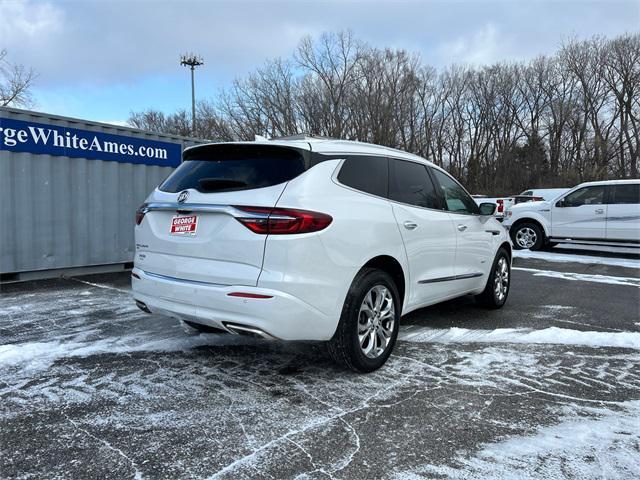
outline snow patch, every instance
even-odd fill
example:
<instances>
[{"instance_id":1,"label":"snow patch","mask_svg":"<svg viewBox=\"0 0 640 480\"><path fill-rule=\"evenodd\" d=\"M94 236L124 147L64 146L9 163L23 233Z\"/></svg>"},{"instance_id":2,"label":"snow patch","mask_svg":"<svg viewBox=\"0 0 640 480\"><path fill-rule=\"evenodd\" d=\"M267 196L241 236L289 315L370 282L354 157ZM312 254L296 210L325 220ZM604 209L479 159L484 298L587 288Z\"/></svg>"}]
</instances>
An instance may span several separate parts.
<instances>
[{"instance_id":1,"label":"snow patch","mask_svg":"<svg viewBox=\"0 0 640 480\"><path fill-rule=\"evenodd\" d=\"M428 465L410 472L399 473L394 477L398 479L420 478L416 474L440 475L454 479L479 478L511 478L518 479L541 478L632 478L640 469L640 457L637 450L640 440L639 426L640 410L640 400L621 402L621 412L600 408L582 409L588 417L576 418L576 408L566 408L561 422L556 425L540 428L531 435L513 437L491 444L487 444L476 454L469 458L459 454L456 460L459 467Z\"/></svg>"},{"instance_id":2,"label":"snow patch","mask_svg":"<svg viewBox=\"0 0 640 480\"><path fill-rule=\"evenodd\" d=\"M562 272L547 270L543 270L531 268L516 267L512 267L512 270L518 271L522 271L531 273L535 276L539 276L567 280L609 284L614 285L631 286L640 287L640 278L626 277L611 276L595 274L586 274L567 272Z\"/></svg>"},{"instance_id":3,"label":"snow patch","mask_svg":"<svg viewBox=\"0 0 640 480\"><path fill-rule=\"evenodd\" d=\"M251 342L250 338L231 335L200 334L192 336L157 338L141 335L106 338L94 341L78 341L78 337L72 341L31 342L15 344L0 345L0 371L6 368L18 366L27 371L46 369L56 361L63 358L82 357L107 353L113 354L146 351L168 352L189 350L201 346L225 345Z\"/></svg>"},{"instance_id":4,"label":"snow patch","mask_svg":"<svg viewBox=\"0 0 640 480\"><path fill-rule=\"evenodd\" d=\"M414 342L460 343L514 343L575 345L595 347L614 347L640 349L640 332L609 332L583 331L553 327L540 330L535 330L524 328L503 328L492 330L477 330L454 327L449 329L435 329L429 328L407 329L398 336L402 340Z\"/></svg>"},{"instance_id":5,"label":"snow patch","mask_svg":"<svg viewBox=\"0 0 640 480\"><path fill-rule=\"evenodd\" d=\"M581 255L564 254L549 252L522 250L513 250L513 258L534 259L550 262L561 263L565 263L569 262L593 265L599 265L618 266L622 267L640 269L640 260L627 259L604 257Z\"/></svg>"}]
</instances>

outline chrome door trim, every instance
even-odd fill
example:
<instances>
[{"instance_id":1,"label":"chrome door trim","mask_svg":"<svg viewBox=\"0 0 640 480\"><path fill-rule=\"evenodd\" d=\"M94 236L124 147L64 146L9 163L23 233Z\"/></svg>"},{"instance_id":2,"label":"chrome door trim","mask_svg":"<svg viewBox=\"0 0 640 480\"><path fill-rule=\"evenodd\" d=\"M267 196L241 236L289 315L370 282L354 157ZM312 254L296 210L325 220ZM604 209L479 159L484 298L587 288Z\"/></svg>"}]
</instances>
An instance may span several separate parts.
<instances>
[{"instance_id":1,"label":"chrome door trim","mask_svg":"<svg viewBox=\"0 0 640 480\"><path fill-rule=\"evenodd\" d=\"M418 281L419 284L424 284L442 282L475 278L483 276L483 273L479 272L475 272L477 273L472 273L460 275L457 275L432 279L422 280Z\"/></svg>"}]
</instances>

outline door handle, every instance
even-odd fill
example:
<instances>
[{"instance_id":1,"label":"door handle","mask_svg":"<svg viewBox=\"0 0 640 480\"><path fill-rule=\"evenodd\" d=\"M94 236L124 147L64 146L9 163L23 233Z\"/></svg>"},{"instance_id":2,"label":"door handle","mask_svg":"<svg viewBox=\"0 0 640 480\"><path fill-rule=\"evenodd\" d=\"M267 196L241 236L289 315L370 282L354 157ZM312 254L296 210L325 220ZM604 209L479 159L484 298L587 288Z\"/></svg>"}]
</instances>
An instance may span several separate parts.
<instances>
[{"instance_id":1,"label":"door handle","mask_svg":"<svg viewBox=\"0 0 640 480\"><path fill-rule=\"evenodd\" d=\"M404 227L408 230L413 230L419 226L415 223L410 221L405 221L404 223Z\"/></svg>"},{"instance_id":2,"label":"door handle","mask_svg":"<svg viewBox=\"0 0 640 480\"><path fill-rule=\"evenodd\" d=\"M599 208L595 210L595 213L598 214L602 214L604 213L604 209L603 208Z\"/></svg>"},{"instance_id":3,"label":"door handle","mask_svg":"<svg viewBox=\"0 0 640 480\"><path fill-rule=\"evenodd\" d=\"M457 228L460 232L463 232L468 228L467 225L458 225Z\"/></svg>"}]
</instances>

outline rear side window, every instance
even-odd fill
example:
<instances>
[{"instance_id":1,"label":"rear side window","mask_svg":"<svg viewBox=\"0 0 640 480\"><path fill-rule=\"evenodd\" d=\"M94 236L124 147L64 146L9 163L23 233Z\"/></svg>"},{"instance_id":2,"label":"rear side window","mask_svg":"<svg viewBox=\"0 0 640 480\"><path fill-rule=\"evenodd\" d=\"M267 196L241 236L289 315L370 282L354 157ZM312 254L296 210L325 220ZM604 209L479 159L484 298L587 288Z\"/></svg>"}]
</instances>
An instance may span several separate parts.
<instances>
[{"instance_id":1,"label":"rear side window","mask_svg":"<svg viewBox=\"0 0 640 480\"><path fill-rule=\"evenodd\" d=\"M185 151L183 163L158 187L163 191L176 193L191 188L204 193L244 190L268 187L286 182L296 177L305 171L305 161L300 151L284 147L245 145L209 145Z\"/></svg>"},{"instance_id":2,"label":"rear side window","mask_svg":"<svg viewBox=\"0 0 640 480\"><path fill-rule=\"evenodd\" d=\"M640 204L640 184L626 184L624 185L614 185L611 187L612 189L611 199L610 203L615 204Z\"/></svg>"},{"instance_id":3,"label":"rear side window","mask_svg":"<svg viewBox=\"0 0 640 480\"><path fill-rule=\"evenodd\" d=\"M417 163L406 161L391 159L389 165L390 170L389 185L389 199L403 203L427 208L436 209L440 208L436 191L425 166Z\"/></svg>"},{"instance_id":4,"label":"rear side window","mask_svg":"<svg viewBox=\"0 0 640 480\"><path fill-rule=\"evenodd\" d=\"M345 160L339 173L337 179L342 184L363 192L386 198L388 189L388 160L384 157L350 157Z\"/></svg>"}]
</instances>

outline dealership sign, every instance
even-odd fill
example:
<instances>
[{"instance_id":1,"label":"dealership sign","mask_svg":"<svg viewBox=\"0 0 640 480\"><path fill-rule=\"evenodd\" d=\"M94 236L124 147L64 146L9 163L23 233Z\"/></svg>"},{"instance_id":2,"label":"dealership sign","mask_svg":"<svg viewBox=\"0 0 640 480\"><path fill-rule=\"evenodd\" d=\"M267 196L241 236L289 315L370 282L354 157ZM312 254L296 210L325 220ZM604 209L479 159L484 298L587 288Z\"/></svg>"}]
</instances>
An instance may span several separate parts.
<instances>
[{"instance_id":1,"label":"dealership sign","mask_svg":"<svg viewBox=\"0 0 640 480\"><path fill-rule=\"evenodd\" d=\"M175 167L180 164L182 149L181 144L113 134L4 118L0 118L0 150L81 158L170 167Z\"/></svg>"}]
</instances>

